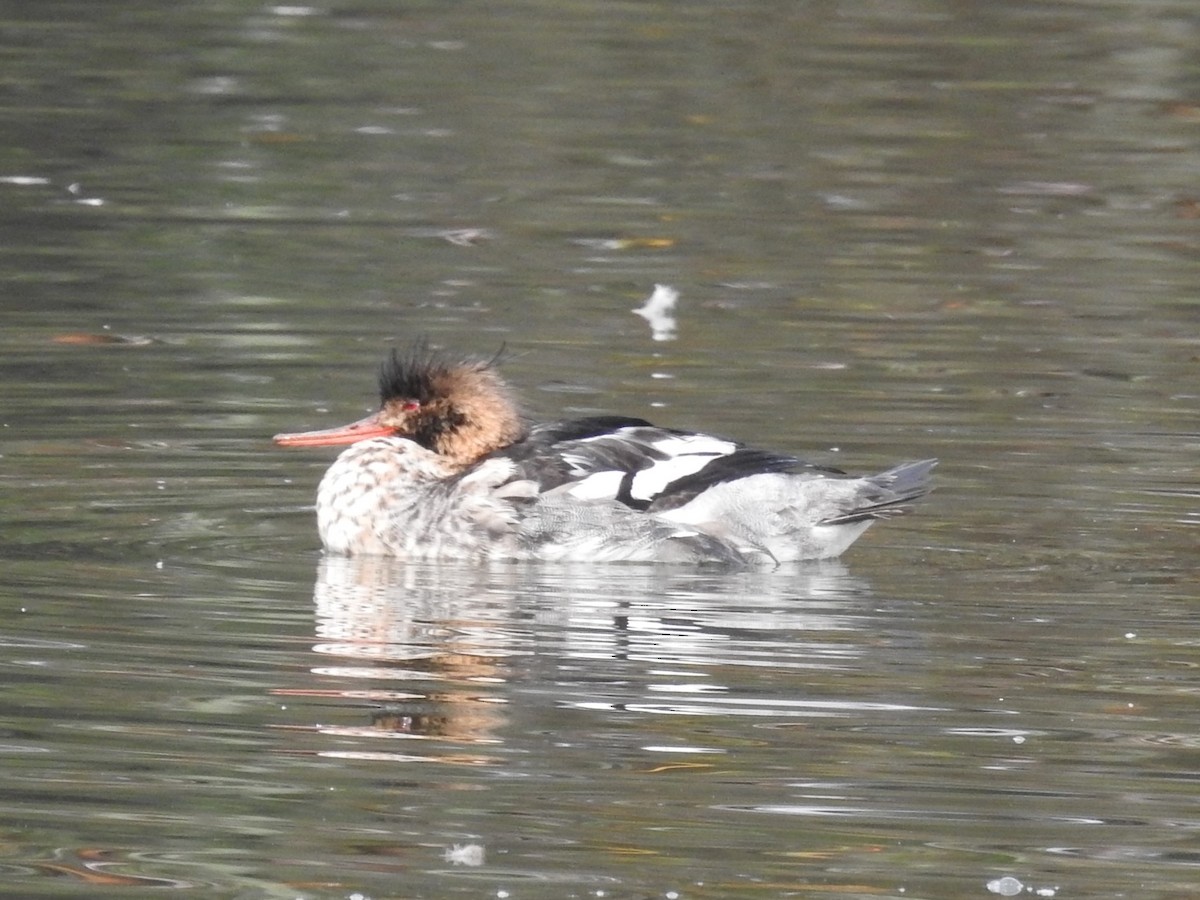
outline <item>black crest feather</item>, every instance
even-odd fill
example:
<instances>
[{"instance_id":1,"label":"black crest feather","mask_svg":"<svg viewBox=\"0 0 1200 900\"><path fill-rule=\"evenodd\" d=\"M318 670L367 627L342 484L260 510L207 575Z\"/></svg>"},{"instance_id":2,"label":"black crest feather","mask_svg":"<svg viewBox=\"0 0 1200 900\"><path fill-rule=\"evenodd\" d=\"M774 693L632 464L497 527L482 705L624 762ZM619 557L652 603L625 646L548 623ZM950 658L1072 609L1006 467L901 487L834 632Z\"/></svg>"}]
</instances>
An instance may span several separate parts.
<instances>
[{"instance_id":1,"label":"black crest feather","mask_svg":"<svg viewBox=\"0 0 1200 900\"><path fill-rule=\"evenodd\" d=\"M461 363L432 348L423 339L416 342L406 352L394 348L381 366L379 377L379 388L381 404L393 399L412 399L424 404L434 398L434 384L453 367Z\"/></svg>"},{"instance_id":2,"label":"black crest feather","mask_svg":"<svg viewBox=\"0 0 1200 900\"><path fill-rule=\"evenodd\" d=\"M382 365L379 374L379 389L381 404L393 399L412 399L424 404L436 398L435 387L453 370L467 367L481 370L491 368L498 363L506 349L504 345L491 359L466 358L453 356L430 346L426 339L422 338L413 343L407 350L393 349Z\"/></svg>"}]
</instances>

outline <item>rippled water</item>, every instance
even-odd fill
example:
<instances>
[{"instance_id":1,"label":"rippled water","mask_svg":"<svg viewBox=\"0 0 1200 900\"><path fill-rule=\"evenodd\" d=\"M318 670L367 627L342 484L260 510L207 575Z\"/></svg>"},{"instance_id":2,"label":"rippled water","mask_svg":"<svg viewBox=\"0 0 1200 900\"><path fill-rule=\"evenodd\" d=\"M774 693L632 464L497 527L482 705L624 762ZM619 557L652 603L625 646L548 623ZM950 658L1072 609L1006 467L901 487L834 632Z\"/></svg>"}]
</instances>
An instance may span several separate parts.
<instances>
[{"instance_id":1,"label":"rippled water","mask_svg":"<svg viewBox=\"0 0 1200 900\"><path fill-rule=\"evenodd\" d=\"M220 897L1188 897L1197 883L1197 447L1195 18L1188 3L572 4L280 6L209 1L180 4L58 4L3 13L7 74L0 100L0 283L4 298L0 467L0 757L0 894L29 897L166 889ZM270 434L347 422L369 408L378 357L418 334L466 352L495 353L537 416L612 411L744 437L861 472L936 454L938 491L910 517L875 527L840 562L738 573L667 567L441 566L321 559L309 504L327 456L272 449ZM682 291L677 339L659 342L632 312L659 282Z\"/></svg>"}]
</instances>

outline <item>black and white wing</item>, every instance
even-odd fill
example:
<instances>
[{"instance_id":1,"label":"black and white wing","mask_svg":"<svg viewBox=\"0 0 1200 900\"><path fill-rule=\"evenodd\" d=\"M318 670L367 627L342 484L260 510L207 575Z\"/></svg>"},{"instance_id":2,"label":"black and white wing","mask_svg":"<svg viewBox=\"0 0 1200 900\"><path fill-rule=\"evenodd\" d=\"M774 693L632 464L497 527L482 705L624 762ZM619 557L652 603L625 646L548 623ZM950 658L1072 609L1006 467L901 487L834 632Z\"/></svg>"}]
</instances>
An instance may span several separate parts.
<instances>
[{"instance_id":1,"label":"black and white wing","mask_svg":"<svg viewBox=\"0 0 1200 900\"><path fill-rule=\"evenodd\" d=\"M679 507L714 485L757 474L808 469L830 476L842 476L842 472L805 463L793 456L748 447L741 443L712 435L659 428L643 420L620 417L596 417L534 427L526 439L501 453L518 464L522 477L537 481L543 492L554 491L582 500L615 500L631 508L658 512Z\"/></svg>"}]
</instances>

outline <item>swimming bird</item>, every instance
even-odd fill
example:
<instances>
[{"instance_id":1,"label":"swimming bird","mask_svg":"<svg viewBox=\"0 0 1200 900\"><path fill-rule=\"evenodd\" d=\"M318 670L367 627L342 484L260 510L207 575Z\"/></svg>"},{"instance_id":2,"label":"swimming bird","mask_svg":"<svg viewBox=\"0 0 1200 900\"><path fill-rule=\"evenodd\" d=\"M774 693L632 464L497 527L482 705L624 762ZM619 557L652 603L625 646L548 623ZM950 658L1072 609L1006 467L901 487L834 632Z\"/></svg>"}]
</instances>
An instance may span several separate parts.
<instances>
[{"instance_id":1,"label":"swimming bird","mask_svg":"<svg viewBox=\"0 0 1200 900\"><path fill-rule=\"evenodd\" d=\"M325 473L316 495L318 530L326 552L338 555L374 554L411 559L521 559L603 561L676 561L760 565L840 556L874 521L899 514L929 491L933 459L903 463L878 474L861 477L719 436L656 426L641 418L607 415L531 425L497 369L497 360L450 356L421 342L405 353L393 349L379 371L380 408L364 419L333 429L275 435L277 445L300 447L349 444Z\"/></svg>"}]
</instances>

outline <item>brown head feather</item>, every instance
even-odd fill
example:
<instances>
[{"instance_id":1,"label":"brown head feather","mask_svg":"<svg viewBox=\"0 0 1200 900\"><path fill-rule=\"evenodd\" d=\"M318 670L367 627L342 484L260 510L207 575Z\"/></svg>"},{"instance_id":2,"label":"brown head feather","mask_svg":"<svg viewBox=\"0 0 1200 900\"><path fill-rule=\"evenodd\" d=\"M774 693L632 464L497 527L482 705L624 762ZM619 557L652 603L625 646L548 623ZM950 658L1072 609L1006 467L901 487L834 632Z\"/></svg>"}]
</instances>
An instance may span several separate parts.
<instances>
[{"instance_id":1,"label":"brown head feather","mask_svg":"<svg viewBox=\"0 0 1200 900\"><path fill-rule=\"evenodd\" d=\"M444 356L421 340L406 355L394 350L380 372L381 421L395 429L396 433L442 456L455 465L466 467L479 459L520 439L525 431L518 407L509 389L494 368L495 360L455 359Z\"/></svg>"}]
</instances>

